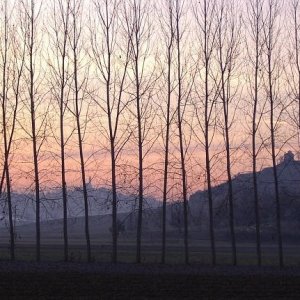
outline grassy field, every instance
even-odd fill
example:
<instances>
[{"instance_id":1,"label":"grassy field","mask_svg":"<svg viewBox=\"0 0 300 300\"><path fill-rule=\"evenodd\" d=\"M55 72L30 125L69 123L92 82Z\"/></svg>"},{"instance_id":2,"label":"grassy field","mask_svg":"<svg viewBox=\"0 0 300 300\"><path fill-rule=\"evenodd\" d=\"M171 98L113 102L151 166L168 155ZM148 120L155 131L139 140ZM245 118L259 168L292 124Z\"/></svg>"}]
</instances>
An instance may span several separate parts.
<instances>
[{"instance_id":1,"label":"grassy field","mask_svg":"<svg viewBox=\"0 0 300 300\"><path fill-rule=\"evenodd\" d=\"M8 237L2 234L0 249L0 299L114 299L179 299L300 299L300 244L285 244L284 252L285 264L292 267L299 272L281 271L275 268L273 273L261 273L259 268L249 270L249 266L256 265L255 244L239 241L238 246L238 273L231 265L231 252L230 245L227 241L217 240L217 264L230 272L225 274L219 273L216 268L209 267L211 259L210 252L210 244L209 240L192 239L190 246L190 258L191 266L183 267L184 259L183 239L174 235L168 238L167 245L167 268L174 268L172 272L164 270L165 266L159 266L161 250L159 235L154 233L149 234L143 239L142 250L142 264L138 267L146 270L136 272L135 257L136 252L134 235L128 235L120 236L118 247L118 261L125 264L125 271L117 272L120 270L99 272L95 268L103 263L108 270L116 268L122 268L122 264L115 266L107 264L111 257L111 237L107 235L92 235L92 256L95 263L86 264L86 256L85 241L82 235L74 233L71 237L69 248L71 261L68 265L63 263L63 246L61 234L49 231L46 239L43 234L41 253L42 264L35 264L35 250L34 235L24 235L16 241L16 265L18 270L7 268L9 253ZM274 266L278 265L277 246L273 243L263 243L263 266ZM160 272L152 273L151 269L158 266ZM200 274L193 273L192 268L199 268ZM209 268L207 275L202 268ZM130 271L126 272L126 265L130 266ZM186 271L181 273L181 267ZM77 264L81 265L77 271ZM25 265L24 271L22 265Z\"/></svg>"},{"instance_id":2,"label":"grassy field","mask_svg":"<svg viewBox=\"0 0 300 300\"><path fill-rule=\"evenodd\" d=\"M210 264L211 259L209 241L198 241L190 244L189 250L190 252L190 262L205 265ZM61 261L63 258L63 244L57 240L42 240L41 255L43 261ZM161 248L160 244L145 239L142 246L142 262L147 263L159 263L161 255ZM92 241L92 256L94 261L101 262L109 262L111 257L111 244L109 240ZM168 242L167 251L167 263L172 264L184 264L184 252L182 240L174 240ZM247 243L238 244L238 264L243 265L256 265L256 250L255 245ZM136 250L134 240L120 240L118 247L118 261L128 263L134 263ZM16 259L22 261L33 261L35 258L35 246L34 241L19 241L16 245ZM83 239L70 240L69 251L71 260L75 262L84 262L86 259L86 250ZM285 245L284 252L284 256L285 264L289 266L300 266L300 245ZM229 244L225 242L219 242L217 245L217 263L221 265L229 265L231 262L231 249ZM263 245L263 265L277 265L278 261L277 248L274 244ZM9 245L6 243L1 243L0 250L0 257L3 261L9 259Z\"/></svg>"},{"instance_id":3,"label":"grassy field","mask_svg":"<svg viewBox=\"0 0 300 300\"><path fill-rule=\"evenodd\" d=\"M41 223L41 257L43 261L63 261L63 229L61 220L54 220ZM109 230L111 223L111 218L107 216L102 218L96 217L91 217L90 236L91 236L92 254L93 260L99 262L109 262L111 258L111 234ZM16 241L16 259L22 261L33 261L35 258L35 224L29 224L16 227L17 236ZM86 261L86 251L84 233L84 223L83 217L75 220L69 220L69 251L71 260L75 262L82 262ZM200 233L195 231L190 231L190 243L189 247L191 263L207 265L211 263L210 246L210 241L202 237ZM161 255L161 233L158 229L150 231L145 231L142 241L142 263L159 263ZM167 263L174 264L184 264L184 245L182 233L174 230L167 232ZM118 261L128 263L134 263L136 250L135 237L136 231L127 231L119 235L118 244ZM243 265L256 265L256 250L254 240L248 239L245 243L245 237L237 239L238 264ZM216 240L217 262L220 265L231 265L231 250L229 239L226 235L216 232ZM284 259L286 265L296 266L300 265L300 243L284 240ZM263 265L278 265L278 252L276 241L265 241L262 243ZM9 237L7 228L0 228L0 259L5 260L9 260Z\"/></svg>"}]
</instances>

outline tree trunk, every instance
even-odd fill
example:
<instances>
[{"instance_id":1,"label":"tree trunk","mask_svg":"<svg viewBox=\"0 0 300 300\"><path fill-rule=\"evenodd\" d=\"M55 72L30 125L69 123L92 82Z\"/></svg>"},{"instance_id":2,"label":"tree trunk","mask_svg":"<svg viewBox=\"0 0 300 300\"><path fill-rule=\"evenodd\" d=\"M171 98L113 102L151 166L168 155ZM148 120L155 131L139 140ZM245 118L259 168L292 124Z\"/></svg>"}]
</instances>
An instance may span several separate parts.
<instances>
[{"instance_id":1,"label":"tree trunk","mask_svg":"<svg viewBox=\"0 0 300 300\"><path fill-rule=\"evenodd\" d=\"M209 65L210 55L208 49L208 19L207 21L208 15L207 2L208 1L204 0L204 45L205 67L205 113L204 111L205 125L204 123L205 129L205 161L207 181L208 202L209 206L209 228L211 245L212 265L215 266L216 264L215 236L214 229L214 223L213 202L211 180L210 154L209 128L210 124L209 94L209 86L208 88L209 80Z\"/></svg>"},{"instance_id":2,"label":"tree trunk","mask_svg":"<svg viewBox=\"0 0 300 300\"><path fill-rule=\"evenodd\" d=\"M2 115L3 127L4 149L4 171L6 180L7 196L9 222L10 242L10 258L13 262L15 259L15 245L14 228L12 210L11 187L10 177L9 162L9 145L7 133L7 121L6 117L7 97L7 64L8 42L8 37L7 28L8 24L7 13L7 1L5 1L4 32L4 40L5 38L4 45L3 65L2 84Z\"/></svg>"},{"instance_id":3,"label":"tree trunk","mask_svg":"<svg viewBox=\"0 0 300 300\"><path fill-rule=\"evenodd\" d=\"M170 119L171 94L171 77L172 55L172 51L174 35L173 28L173 6L172 1L169 1L169 7L170 29L170 42L168 46L167 58L168 62L167 61L168 66L167 85L167 109L166 132L165 151L164 164L164 168L163 191L163 200L162 223L162 250L161 263L164 264L166 259L166 216L167 210L166 212L167 203L168 175L169 175L168 171L169 161L169 146L170 128L171 124Z\"/></svg>"},{"instance_id":4,"label":"tree trunk","mask_svg":"<svg viewBox=\"0 0 300 300\"><path fill-rule=\"evenodd\" d=\"M31 126L33 157L34 167L35 189L36 213L36 259L39 263L40 259L40 182L39 175L38 152L36 128L35 103L34 80L34 72L35 74L34 65L34 42L35 30L34 26L35 20L35 4L34 0L31 0L30 30L29 52L29 59L30 65L29 69L30 75L30 89L29 93L30 99Z\"/></svg>"},{"instance_id":5,"label":"tree trunk","mask_svg":"<svg viewBox=\"0 0 300 300\"><path fill-rule=\"evenodd\" d=\"M269 10L268 12L269 14L267 38L267 61L268 83L268 90L270 105L270 116L271 150L272 162L274 182L275 195L276 215L276 226L278 242L278 251L279 265L281 268L284 266L283 257L282 235L281 224L281 206L279 192L279 184L277 171L276 160L276 145L275 130L274 111L275 107L274 90L273 82L274 84L273 73L274 68L273 61L273 49L275 44L274 37L274 25L276 17L276 10L275 12L277 2L274 3L270 0L269 1Z\"/></svg>"},{"instance_id":6,"label":"tree trunk","mask_svg":"<svg viewBox=\"0 0 300 300\"><path fill-rule=\"evenodd\" d=\"M85 235L86 241L87 257L87 261L91 263L91 246L90 241L89 220L89 213L88 194L86 182L86 175L83 148L82 136L81 129L80 117L79 100L80 102L79 95L78 69L78 63L77 44L78 40L77 31L76 16L73 11L73 31L74 29L73 45L74 73L75 97L75 107L76 119L77 129L79 148L81 175L84 203L85 225Z\"/></svg>"},{"instance_id":7,"label":"tree trunk","mask_svg":"<svg viewBox=\"0 0 300 300\"><path fill-rule=\"evenodd\" d=\"M182 85L181 62L181 58L180 39L181 41L180 23L179 0L176 0L176 34L177 56L177 62L178 88L177 111L179 136L180 152L181 171L182 181L183 208L184 209L183 213L184 221L184 239L185 259L185 263L189 265L189 247L188 234L189 236L188 227L188 209L187 186L187 181L185 165L184 143L183 140L182 117L181 109L182 101Z\"/></svg>"},{"instance_id":8,"label":"tree trunk","mask_svg":"<svg viewBox=\"0 0 300 300\"><path fill-rule=\"evenodd\" d=\"M69 257L68 252L68 220L67 207L68 205L66 179L65 156L65 148L64 127L65 97L64 98L65 84L66 84L65 79L65 75L66 51L68 36L69 7L69 1L68 3L66 15L66 19L64 25L65 26L64 31L64 36L62 57L61 76L60 102L60 137L61 159L61 181L63 204L63 223L64 245L64 261L68 261Z\"/></svg>"}]
</instances>

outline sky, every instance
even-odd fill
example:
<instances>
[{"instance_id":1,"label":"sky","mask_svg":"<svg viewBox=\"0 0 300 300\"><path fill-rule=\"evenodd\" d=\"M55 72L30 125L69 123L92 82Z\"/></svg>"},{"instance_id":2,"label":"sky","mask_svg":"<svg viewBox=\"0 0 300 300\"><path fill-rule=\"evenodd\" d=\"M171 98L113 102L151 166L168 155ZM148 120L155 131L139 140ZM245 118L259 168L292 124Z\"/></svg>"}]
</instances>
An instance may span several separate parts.
<instances>
[{"instance_id":1,"label":"sky","mask_svg":"<svg viewBox=\"0 0 300 300\"><path fill-rule=\"evenodd\" d=\"M212 22L208 43L213 48L208 73L209 104L212 109L211 121L209 125L210 153L213 181L213 186L226 181L226 157L224 141L224 120L220 91L219 46L221 41L216 38L221 29L225 50L231 37L230 24L235 26L236 49L232 61L230 79L226 81L229 100L230 139L233 175L251 171L251 120L253 108L253 82L255 49L252 35L250 1L225 1L228 23L220 29L217 21L221 1L217 1L217 7L208 6L208 20ZM110 186L111 174L105 83L108 59L105 35L95 3L101 4L101 13L105 14L104 1L84 1L77 12L76 23L78 29L78 66L80 115L86 171L94 186ZM164 157L167 97L167 42L170 38L168 12L166 1L142 1L135 1L141 4L141 39L138 65L140 70L142 121L146 194L161 198ZM67 1L36 2L37 14L34 25L34 96L36 107L35 115L38 133L39 163L42 189L60 188L59 105L60 85L62 61L60 56L64 32L59 3L63 4L65 10ZM204 41L202 31L203 19L203 1L181 1L181 14L179 20L182 94L183 134L187 179L189 194L206 187L205 159L203 126L204 122L205 69L203 51ZM111 112L115 123L117 104L125 66L126 70L120 105L121 111L116 139L118 154L117 168L118 190L130 193L137 192L138 164L136 101L136 85L134 79L134 50L130 51L127 62L129 36L126 25L126 16L131 16L133 1L120 2L113 10L113 1L109 3L109 13L113 20L109 29L112 67L110 90ZM10 158L13 190L31 192L34 186L29 96L29 64L28 31L25 20L25 8L31 1L8 1L8 39L7 96L5 104L8 128L11 129L13 112L15 107L14 90L16 83L14 71L22 65L22 57L24 48L24 66L21 78L19 102ZM293 28L292 1L278 1L279 6L274 25L272 68L273 90L275 97L276 152L278 161L286 150L298 151L298 120L297 81L299 77L297 70L295 40ZM81 184L78 139L75 119L74 60L71 47L73 39L73 20L70 14L66 55L64 128L66 141L67 186L77 186ZM258 169L271 165L270 144L270 110L267 80L267 49L263 42L267 36L266 28L262 28L260 37L262 45L259 62L259 97L258 114L261 119L257 130L258 160ZM170 77L172 82L169 178L169 198L173 200L181 199L181 178L177 112L178 88L178 50L173 42ZM4 1L1 8L0 43L0 75L4 70ZM3 108L0 113L1 155L0 167L3 168ZM268 1L264 1L263 16L265 23L268 19ZM230 3L235 7L230 12ZM197 23L196 11L199 18Z\"/></svg>"}]
</instances>

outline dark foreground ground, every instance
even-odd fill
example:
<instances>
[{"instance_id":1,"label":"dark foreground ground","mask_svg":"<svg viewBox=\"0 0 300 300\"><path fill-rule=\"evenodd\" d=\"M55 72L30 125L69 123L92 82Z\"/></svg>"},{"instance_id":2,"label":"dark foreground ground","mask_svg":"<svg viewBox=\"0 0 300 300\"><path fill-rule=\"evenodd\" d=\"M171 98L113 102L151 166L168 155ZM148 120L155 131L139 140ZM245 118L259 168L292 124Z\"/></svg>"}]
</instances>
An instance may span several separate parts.
<instances>
[{"instance_id":1,"label":"dark foreground ground","mask_svg":"<svg viewBox=\"0 0 300 300\"><path fill-rule=\"evenodd\" d=\"M0 262L0 299L300 299L300 267L281 270L271 267L266 267L259 269L255 267L228 267L178 266L119 264L114 266L109 264L49 263L38 264L25 262L21 263Z\"/></svg>"}]
</instances>

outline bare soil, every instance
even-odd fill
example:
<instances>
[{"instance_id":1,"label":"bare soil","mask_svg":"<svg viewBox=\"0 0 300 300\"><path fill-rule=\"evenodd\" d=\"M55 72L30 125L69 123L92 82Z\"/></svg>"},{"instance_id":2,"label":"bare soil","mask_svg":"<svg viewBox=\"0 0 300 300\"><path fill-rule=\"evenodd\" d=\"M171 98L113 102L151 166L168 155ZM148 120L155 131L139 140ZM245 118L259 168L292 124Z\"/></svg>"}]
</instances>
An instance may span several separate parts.
<instances>
[{"instance_id":1,"label":"bare soil","mask_svg":"<svg viewBox=\"0 0 300 300\"><path fill-rule=\"evenodd\" d=\"M292 268L280 269L273 267L248 267L244 266L238 267L225 266L213 268L209 266L189 266L117 264L117 265L94 263L46 263L18 262L14 263L6 262L0 262L0 299L139 299L300 299L300 268Z\"/></svg>"}]
</instances>

